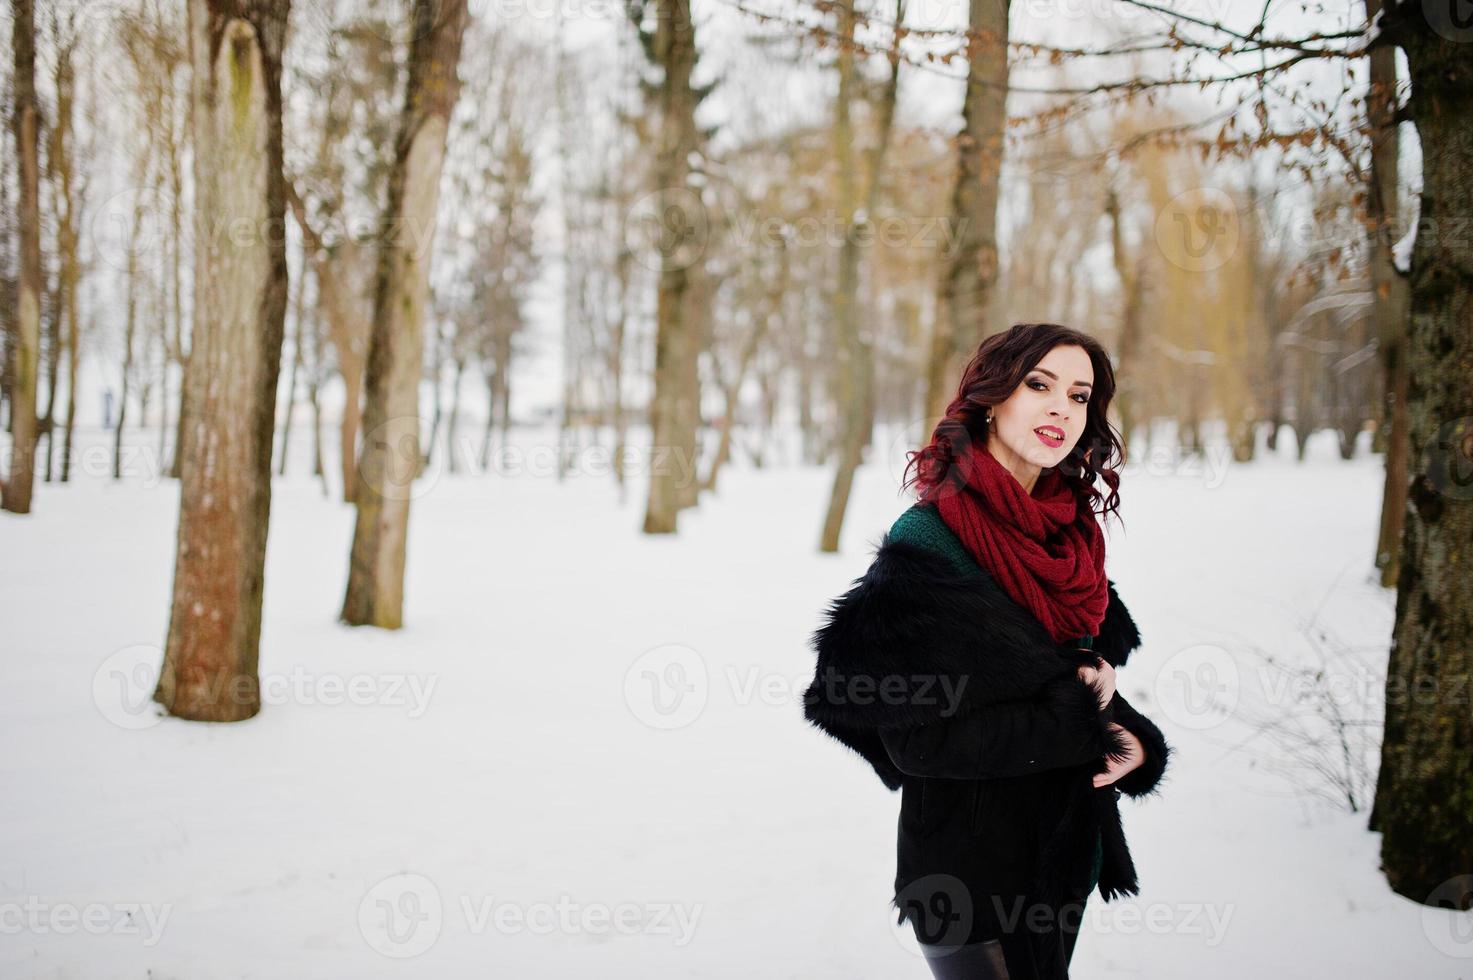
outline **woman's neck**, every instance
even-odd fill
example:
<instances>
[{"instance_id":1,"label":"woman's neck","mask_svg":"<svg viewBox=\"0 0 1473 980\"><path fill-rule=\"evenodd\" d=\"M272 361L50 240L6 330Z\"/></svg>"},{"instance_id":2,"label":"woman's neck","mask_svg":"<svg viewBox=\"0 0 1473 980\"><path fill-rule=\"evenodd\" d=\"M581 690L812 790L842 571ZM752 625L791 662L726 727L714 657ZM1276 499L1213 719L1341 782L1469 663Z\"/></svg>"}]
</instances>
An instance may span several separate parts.
<instances>
[{"instance_id":1,"label":"woman's neck","mask_svg":"<svg viewBox=\"0 0 1473 980\"><path fill-rule=\"evenodd\" d=\"M1032 495L1042 470L1039 465L1031 462L1013 452L995 438L989 438L984 448L1012 475L1028 494Z\"/></svg>"}]
</instances>

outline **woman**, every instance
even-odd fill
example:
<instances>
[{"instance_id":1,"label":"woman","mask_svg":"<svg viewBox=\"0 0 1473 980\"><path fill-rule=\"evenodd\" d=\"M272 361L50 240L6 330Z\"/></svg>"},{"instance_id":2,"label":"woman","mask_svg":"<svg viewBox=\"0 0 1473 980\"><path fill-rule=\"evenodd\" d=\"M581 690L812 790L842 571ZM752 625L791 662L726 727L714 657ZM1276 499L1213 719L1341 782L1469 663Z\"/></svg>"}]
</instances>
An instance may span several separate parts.
<instances>
[{"instance_id":1,"label":"woman","mask_svg":"<svg viewBox=\"0 0 1473 980\"><path fill-rule=\"evenodd\" d=\"M1115 670L1140 643L1139 631L1104 571L1104 539L1099 519L1118 509L1120 442L1106 420L1115 382L1110 361L1097 340L1055 324L1020 324L980 345L929 445L910 455L906 484L916 486L919 500L889 529L864 577L833 603L813 639L818 667L804 702L807 720L862 755L891 790L902 789L894 906L911 924L936 978L1066 979L1086 897L1097 886L1104 901L1139 891L1122 828L1116 798L1152 794L1166 769L1170 749L1156 726L1133 709L1115 688Z\"/></svg>"}]
</instances>

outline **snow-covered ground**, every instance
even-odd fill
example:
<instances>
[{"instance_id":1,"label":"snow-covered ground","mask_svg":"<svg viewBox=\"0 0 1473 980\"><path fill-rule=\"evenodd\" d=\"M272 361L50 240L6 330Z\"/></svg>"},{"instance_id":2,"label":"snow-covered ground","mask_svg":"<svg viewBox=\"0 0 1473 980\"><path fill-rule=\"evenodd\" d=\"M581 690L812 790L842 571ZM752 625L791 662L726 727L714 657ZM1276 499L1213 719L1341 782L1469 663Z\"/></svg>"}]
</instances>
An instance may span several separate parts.
<instances>
[{"instance_id":1,"label":"snow-covered ground","mask_svg":"<svg viewBox=\"0 0 1473 980\"><path fill-rule=\"evenodd\" d=\"M337 625L354 513L297 468L274 486L260 667L268 704L249 722L210 726L157 717L148 698L167 626L178 490L141 467L116 485L93 462L72 486L38 484L33 516L0 515L0 976L56 978L693 977L843 979L927 977L925 963L888 916L898 801L858 759L803 723L798 699L812 668L807 640L825 603L862 572L880 535L908 502L897 493L899 439L861 472L837 557L815 551L831 476L825 469L733 467L674 538L642 537L642 476L620 503L602 456L590 452L565 482L550 474L549 433L519 432L518 472L452 476L438 468L420 485L411 520L405 629L394 634ZM1349 690L1350 714L1378 698L1395 597L1375 586L1371 566L1381 478L1379 457L1339 462L1326 436L1302 467L1286 455L1239 467L1148 458L1125 472L1125 532L1112 527L1108 569L1146 638L1121 677L1122 689L1161 725L1178 752L1159 799L1121 802L1143 889L1136 899L1090 904L1073 971L1076 978L1467 978L1473 971L1467 914L1428 909L1391 893L1377 869L1378 841L1358 814L1319 801L1308 773L1288 779L1258 752L1241 717L1291 709L1289 693L1267 681L1254 652L1310 663L1309 623L1370 668Z\"/></svg>"}]
</instances>

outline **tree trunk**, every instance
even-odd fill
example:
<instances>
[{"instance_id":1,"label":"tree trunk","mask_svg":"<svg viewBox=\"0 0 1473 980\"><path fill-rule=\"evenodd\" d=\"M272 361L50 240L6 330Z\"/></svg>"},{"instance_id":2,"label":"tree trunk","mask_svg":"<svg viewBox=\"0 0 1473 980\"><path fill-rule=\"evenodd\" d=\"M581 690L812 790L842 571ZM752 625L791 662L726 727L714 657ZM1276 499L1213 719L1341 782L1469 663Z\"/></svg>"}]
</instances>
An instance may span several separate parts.
<instances>
[{"instance_id":1,"label":"tree trunk","mask_svg":"<svg viewBox=\"0 0 1473 980\"><path fill-rule=\"evenodd\" d=\"M1129 458L1132 435L1139 420L1139 384L1136 378L1136 365L1141 347L1144 294L1144 277L1141 263L1126 252L1118 198L1112 187L1107 193L1106 212L1110 220L1113 261L1121 289L1122 307L1114 370L1118 383L1116 395L1112 403L1118 414L1120 432Z\"/></svg>"},{"instance_id":2,"label":"tree trunk","mask_svg":"<svg viewBox=\"0 0 1473 980\"><path fill-rule=\"evenodd\" d=\"M1008 71L1009 0L970 0L968 77L963 106L963 127L957 138L958 163L951 211L957 230L955 251L948 259L938 295L935 330L928 365L927 388L927 431L940 420L956 393L959 379L987 330L998 274L996 215L1005 138Z\"/></svg>"},{"instance_id":3,"label":"tree trunk","mask_svg":"<svg viewBox=\"0 0 1473 980\"><path fill-rule=\"evenodd\" d=\"M1377 329L1384 382L1384 425L1385 479L1375 560L1383 587L1396 588L1408 481L1406 336L1408 308L1408 281L1395 267L1392 246L1400 237L1399 127L1395 118L1396 98L1395 50L1383 45L1370 53L1370 92L1367 98L1367 112L1371 130L1370 177L1367 202L1367 221L1371 240L1369 262L1373 288L1373 318ZM1364 0L1368 20L1374 20L1382 7L1381 0Z\"/></svg>"},{"instance_id":4,"label":"tree trunk","mask_svg":"<svg viewBox=\"0 0 1473 980\"><path fill-rule=\"evenodd\" d=\"M663 74L657 92L658 144L654 173L660 229L661 263L657 294L654 387L648 414L651 430L648 491L643 530L646 534L676 533L678 511L687 488L681 485L682 476L694 462L696 425L699 409L699 381L689 376L696 364L694 328L688 295L691 288L700 216L690 212L700 203L690 186L690 156L699 142L694 119L697 99L691 85L697 53L689 0L656 0L657 26L654 35L641 34L648 54Z\"/></svg>"},{"instance_id":5,"label":"tree trunk","mask_svg":"<svg viewBox=\"0 0 1473 980\"><path fill-rule=\"evenodd\" d=\"M485 425L479 459L480 468L484 473L489 467L491 441L496 419L496 404L495 389L490 370L483 370L483 376L487 389L487 417Z\"/></svg>"},{"instance_id":6,"label":"tree trunk","mask_svg":"<svg viewBox=\"0 0 1473 980\"><path fill-rule=\"evenodd\" d=\"M838 57L839 81L835 129L835 143L840 185L839 204L847 230L840 248L834 315L837 339L840 422L837 469L819 545L821 552L837 552L854 477L871 437L874 423L874 351L869 331L861 329L857 310L860 266L859 237L874 211L897 99L904 0L897 0L895 27L889 56L890 73L878 104L876 142L866 162L866 188L862 197L854 178L850 108L855 82L853 42L856 18L853 0L841 0L839 7L841 44Z\"/></svg>"},{"instance_id":7,"label":"tree trunk","mask_svg":"<svg viewBox=\"0 0 1473 980\"><path fill-rule=\"evenodd\" d=\"M443 414L440 370L445 342L443 329L437 324L435 336L436 340L430 356L430 367L426 379L431 384L432 398L432 423L428 438L424 443L421 453L418 476L430 465L438 438Z\"/></svg>"},{"instance_id":8,"label":"tree trunk","mask_svg":"<svg viewBox=\"0 0 1473 980\"><path fill-rule=\"evenodd\" d=\"M410 502L420 461L418 393L423 366L423 331L440 179L449 121L459 90L457 69L467 17L467 0L416 0L403 114L378 250L379 262L367 365L360 478L355 499L357 517L341 621L396 630L402 625L405 560Z\"/></svg>"},{"instance_id":9,"label":"tree trunk","mask_svg":"<svg viewBox=\"0 0 1473 980\"><path fill-rule=\"evenodd\" d=\"M313 309L311 316L311 340L312 362L309 374L308 395L311 406L313 423L313 475L320 479L324 498L330 496L330 488L325 471L322 434L323 426L320 393L324 361L323 332L318 309Z\"/></svg>"},{"instance_id":10,"label":"tree trunk","mask_svg":"<svg viewBox=\"0 0 1473 980\"><path fill-rule=\"evenodd\" d=\"M296 403L297 376L303 363L303 350L304 334L303 323L304 311L303 294L306 278L305 262L293 289L291 306L294 320L293 357L287 388L288 398L284 413L278 475L285 475L292 428L292 418Z\"/></svg>"},{"instance_id":11,"label":"tree trunk","mask_svg":"<svg viewBox=\"0 0 1473 980\"><path fill-rule=\"evenodd\" d=\"M465 357L460 357L455 360L455 369L451 392L451 407L446 428L446 463L449 473L454 474L459 472L459 463L457 459L457 433L460 410L461 387L466 364Z\"/></svg>"},{"instance_id":12,"label":"tree trunk","mask_svg":"<svg viewBox=\"0 0 1473 980\"><path fill-rule=\"evenodd\" d=\"M139 194L134 196L134 205L129 234L126 270L126 287L124 357L113 450L113 467L112 474L115 481L121 479L121 454L125 425L130 382L133 371L133 356L136 327L138 280L138 248L143 217L145 195ZM145 148L145 158L138 170L140 174L146 173L148 168L148 150Z\"/></svg>"},{"instance_id":13,"label":"tree trunk","mask_svg":"<svg viewBox=\"0 0 1473 980\"><path fill-rule=\"evenodd\" d=\"M351 237L345 238L330 256L317 231L309 221L305 205L292 184L287 183L288 202L304 238L304 246L311 256L318 289L318 309L326 317L329 336L336 352L339 372L344 384L344 404L339 423L339 462L343 502L351 503L355 500L357 484L357 445L360 422L364 366L371 311L360 314L365 305L355 296L359 266L369 258Z\"/></svg>"},{"instance_id":14,"label":"tree trunk","mask_svg":"<svg viewBox=\"0 0 1473 980\"><path fill-rule=\"evenodd\" d=\"M698 476L705 435L699 367L699 353L709 348L712 331L711 317L717 283L698 261L691 266L684 297L686 306L683 360L678 369L682 390L677 399L682 407L676 416L677 426L674 443L689 462L681 465L679 455L672 452L672 460L677 464L676 495L677 510L693 507L698 503L700 485Z\"/></svg>"},{"instance_id":15,"label":"tree trunk","mask_svg":"<svg viewBox=\"0 0 1473 980\"><path fill-rule=\"evenodd\" d=\"M40 454L39 443L42 436L47 441L43 467L43 481L49 483L53 480L55 439L57 427L53 424L60 387L59 378L63 347L62 328L65 318L65 302L59 276L51 291L51 301L46 319L45 368L47 390L45 407L37 422L37 454ZM58 196L53 193L53 201Z\"/></svg>"},{"instance_id":16,"label":"tree trunk","mask_svg":"<svg viewBox=\"0 0 1473 980\"><path fill-rule=\"evenodd\" d=\"M1410 273L1410 318L1407 339L1407 417L1412 477L1401 548L1401 565L1387 683L1385 732L1371 829L1382 832L1381 863L1394 892L1423 904L1468 910L1473 899L1467 876L1473 860L1473 716L1467 708L1473 670L1473 484L1473 242L1468 235L1473 167L1473 75L1465 44L1451 40L1446 25L1432 26L1425 18L1439 16L1433 6L1402 2L1390 5L1382 18L1384 40L1405 49L1411 77L1410 113L1419 131L1423 160L1421 211Z\"/></svg>"},{"instance_id":17,"label":"tree trunk","mask_svg":"<svg viewBox=\"0 0 1473 980\"><path fill-rule=\"evenodd\" d=\"M170 184L170 230L169 273L170 307L173 330L172 341L166 346L182 375L187 372L191 348L186 346L183 331L182 280L182 265L184 250L182 211L183 197L182 154L183 135L176 132L174 115L171 111L166 120L165 154ZM175 429L175 448L169 475L176 480L183 474L179 448L184 445L184 429L190 414L189 387L181 386ZM172 73L166 78L172 85Z\"/></svg>"},{"instance_id":18,"label":"tree trunk","mask_svg":"<svg viewBox=\"0 0 1473 980\"><path fill-rule=\"evenodd\" d=\"M232 721L254 716L260 708L258 661L277 389L288 287L284 226L284 183L282 174L281 57L290 0L189 0L188 13L195 136L195 327L184 383L191 411L181 455L181 500L171 614L164 661L155 698L174 715L195 720ZM211 235L211 228L251 229L251 234Z\"/></svg>"},{"instance_id":19,"label":"tree trunk","mask_svg":"<svg viewBox=\"0 0 1473 980\"><path fill-rule=\"evenodd\" d=\"M73 187L74 162L71 141L75 101L75 69L73 61L76 35L72 32L56 53L56 117L51 144L55 151L55 159L49 162L57 177L57 240L60 263L60 279L56 290L61 296L66 329L67 381L67 404L60 474L60 482L69 482L77 398L77 383L79 348L79 309L78 288L80 276L79 251L79 195ZM53 412L48 408L48 450L55 437L55 422Z\"/></svg>"},{"instance_id":20,"label":"tree trunk","mask_svg":"<svg viewBox=\"0 0 1473 980\"><path fill-rule=\"evenodd\" d=\"M778 317L788 286L790 265L785 240L778 239L778 270L767 292L761 313L757 316L740 352L734 378L730 378L724 389L725 408L720 424L720 437L715 456L710 465L707 477L702 482L702 489L715 492L721 469L730 458L734 433L735 417L739 403L740 392L762 345Z\"/></svg>"},{"instance_id":21,"label":"tree trunk","mask_svg":"<svg viewBox=\"0 0 1473 980\"><path fill-rule=\"evenodd\" d=\"M43 286L40 247L39 184L39 139L40 117L35 86L35 41L33 0L12 0L14 71L12 80L14 104L13 124L16 150L19 156L19 228L20 248L17 290L18 294L11 402L12 447L8 474L0 485L0 508L18 514L29 513L33 488L37 421L36 414L40 305Z\"/></svg>"}]
</instances>

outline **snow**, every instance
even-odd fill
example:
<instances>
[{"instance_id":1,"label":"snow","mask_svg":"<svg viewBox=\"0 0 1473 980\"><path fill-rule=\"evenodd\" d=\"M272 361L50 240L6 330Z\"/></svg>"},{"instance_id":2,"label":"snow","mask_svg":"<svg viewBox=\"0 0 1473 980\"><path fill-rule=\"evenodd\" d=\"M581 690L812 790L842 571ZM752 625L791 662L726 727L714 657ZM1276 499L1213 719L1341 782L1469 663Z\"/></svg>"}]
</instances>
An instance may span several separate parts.
<instances>
[{"instance_id":1,"label":"snow","mask_svg":"<svg viewBox=\"0 0 1473 980\"><path fill-rule=\"evenodd\" d=\"M38 484L33 516L0 515L0 637L4 637L0 817L0 976L49 978L482 977L923 978L927 967L888 914L898 802L858 759L802 722L798 699L812 667L807 639L826 603L865 569L872 546L907 502L896 491L902 438L883 436L855 486L840 556L815 551L831 475L825 468L735 466L674 537L643 537L640 477L622 503L593 453L562 483L544 469L452 476L438 465L415 490L403 630L393 633L337 625L354 514L297 467L274 485L260 663L267 705L249 722L214 726L155 716L147 699L167 625L179 488L153 476L143 435L128 480L113 485L104 466L79 466L73 486ZM1449 980L1469 974L1467 915L1427 908L1389 892L1365 815L1334 809L1260 763L1233 716L1208 717L1172 692L1206 662L1239 706L1261 697L1251 650L1306 663L1310 621L1383 670L1395 597L1375 584L1371 564L1382 475L1379 456L1340 462L1324 432L1299 466L1286 439L1279 456L1228 466L1219 449L1205 465L1145 453L1124 480L1126 532L1111 528L1109 570L1146 637L1119 681L1136 706L1157 720L1178 752L1159 798L1121 802L1143 892L1108 906L1092 897L1072 974L1077 978L1278 976L1324 978L1405 976ZM517 432L526 459L549 450L551 432ZM107 444L100 430L81 431L81 447Z\"/></svg>"},{"instance_id":2,"label":"snow","mask_svg":"<svg viewBox=\"0 0 1473 980\"><path fill-rule=\"evenodd\" d=\"M1408 274L1410 270L1413 250L1415 245L1417 233L1417 225L1414 221L1409 226L1404 234L1392 247L1393 263L1397 271L1403 274Z\"/></svg>"}]
</instances>

